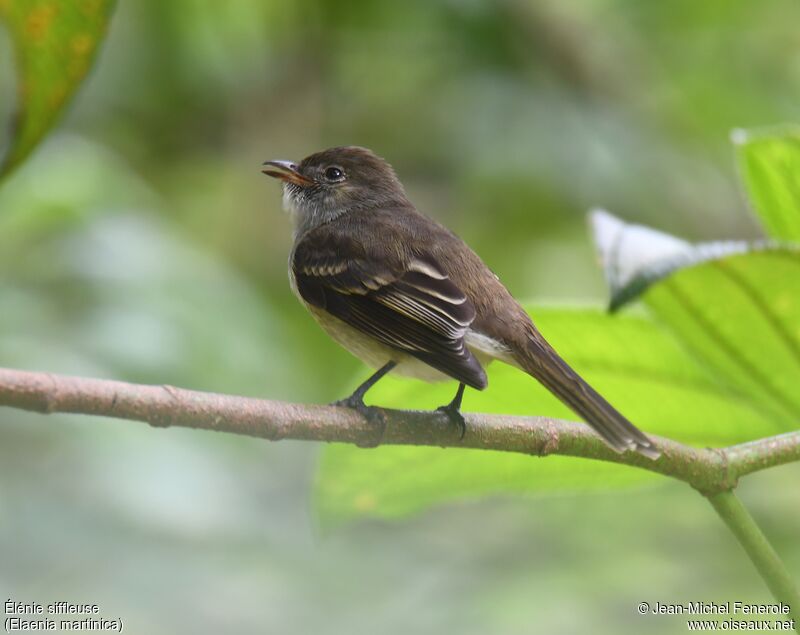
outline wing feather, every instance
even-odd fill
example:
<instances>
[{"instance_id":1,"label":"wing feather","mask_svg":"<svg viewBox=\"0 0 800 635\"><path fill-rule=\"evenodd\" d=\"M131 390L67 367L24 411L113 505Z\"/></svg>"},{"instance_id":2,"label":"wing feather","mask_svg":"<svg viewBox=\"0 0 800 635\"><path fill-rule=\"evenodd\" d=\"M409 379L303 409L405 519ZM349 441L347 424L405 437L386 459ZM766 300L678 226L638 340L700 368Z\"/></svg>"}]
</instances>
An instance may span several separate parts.
<instances>
[{"instance_id":1,"label":"wing feather","mask_svg":"<svg viewBox=\"0 0 800 635\"><path fill-rule=\"evenodd\" d=\"M292 267L298 291L305 301L328 312L353 327L389 346L412 355L467 385L480 389L486 386L486 376L480 364L465 345L464 337L475 316L475 308L464 293L452 282L439 264L429 255L418 255L404 265L379 262L352 244L341 244L345 240L328 234L323 241L304 240L299 243L292 257Z\"/></svg>"}]
</instances>

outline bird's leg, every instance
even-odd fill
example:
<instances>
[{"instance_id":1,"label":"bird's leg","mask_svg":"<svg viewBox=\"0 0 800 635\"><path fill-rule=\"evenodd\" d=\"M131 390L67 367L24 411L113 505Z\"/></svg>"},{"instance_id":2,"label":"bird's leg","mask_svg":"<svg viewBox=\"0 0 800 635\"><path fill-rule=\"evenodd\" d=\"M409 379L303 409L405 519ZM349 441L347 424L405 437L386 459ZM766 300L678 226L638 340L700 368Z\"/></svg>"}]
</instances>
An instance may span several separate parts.
<instances>
[{"instance_id":1,"label":"bird's leg","mask_svg":"<svg viewBox=\"0 0 800 635\"><path fill-rule=\"evenodd\" d=\"M373 386L384 376L392 370L397 364L395 361L389 361L365 381L348 397L334 402L331 405L353 409L378 428L380 433L377 442L373 445L378 446L383 438L387 421L379 409L366 405L363 400L366 393Z\"/></svg>"},{"instance_id":2,"label":"bird's leg","mask_svg":"<svg viewBox=\"0 0 800 635\"><path fill-rule=\"evenodd\" d=\"M364 408L370 408L364 404L363 399L368 390L397 365L396 361L389 361L365 381L348 397L344 399L336 401L331 405L348 407L359 411Z\"/></svg>"},{"instance_id":3,"label":"bird's leg","mask_svg":"<svg viewBox=\"0 0 800 635\"><path fill-rule=\"evenodd\" d=\"M465 383L459 383L459 386L453 400L448 404L437 408L437 411L444 412L452 422L459 426L460 432L460 439L463 439L466 431L466 423L464 418L460 411L463 396L465 388Z\"/></svg>"}]
</instances>

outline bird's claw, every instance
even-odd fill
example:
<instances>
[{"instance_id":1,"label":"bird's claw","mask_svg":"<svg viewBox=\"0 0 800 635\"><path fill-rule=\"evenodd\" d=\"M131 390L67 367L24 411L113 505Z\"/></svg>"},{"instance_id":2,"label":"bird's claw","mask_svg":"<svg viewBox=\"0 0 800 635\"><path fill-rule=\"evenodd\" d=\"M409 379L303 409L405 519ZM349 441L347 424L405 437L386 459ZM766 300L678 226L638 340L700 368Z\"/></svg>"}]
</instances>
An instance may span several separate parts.
<instances>
[{"instance_id":1,"label":"bird's claw","mask_svg":"<svg viewBox=\"0 0 800 635\"><path fill-rule=\"evenodd\" d=\"M466 422L458 407L451 403L437 408L437 412L441 412L445 413L449 420L459 427L460 433L459 439L463 441L466 431Z\"/></svg>"},{"instance_id":2,"label":"bird's claw","mask_svg":"<svg viewBox=\"0 0 800 635\"><path fill-rule=\"evenodd\" d=\"M378 447L382 442L385 434L386 426L386 419L382 410L365 404L362 397L354 394L346 398L331 403L331 406L347 408L356 411L370 423L376 429L376 440L372 442L358 443L359 447L368 448Z\"/></svg>"}]
</instances>

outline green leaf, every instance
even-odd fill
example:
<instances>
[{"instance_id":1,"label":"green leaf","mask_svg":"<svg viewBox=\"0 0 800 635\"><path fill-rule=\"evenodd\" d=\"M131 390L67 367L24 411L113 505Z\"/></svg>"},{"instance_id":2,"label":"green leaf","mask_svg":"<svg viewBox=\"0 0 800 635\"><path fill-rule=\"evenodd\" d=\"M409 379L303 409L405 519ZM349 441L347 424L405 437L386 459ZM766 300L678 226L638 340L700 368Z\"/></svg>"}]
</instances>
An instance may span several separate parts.
<instances>
[{"instance_id":1,"label":"green leaf","mask_svg":"<svg viewBox=\"0 0 800 635\"><path fill-rule=\"evenodd\" d=\"M754 209L760 217L768 234L779 240L800 242L800 146L800 127L793 126L767 131L751 131L735 130L732 136L737 152L737 156L744 182Z\"/></svg>"},{"instance_id":2,"label":"green leaf","mask_svg":"<svg viewBox=\"0 0 800 635\"><path fill-rule=\"evenodd\" d=\"M796 429L800 420L800 282L800 250L787 248L726 257L680 271L650 289L644 298L648 306L714 373L741 394L747 396L774 424L773 432Z\"/></svg>"},{"instance_id":3,"label":"green leaf","mask_svg":"<svg viewBox=\"0 0 800 635\"><path fill-rule=\"evenodd\" d=\"M594 238L612 294L612 310L644 293L645 302L715 375L770 414L778 431L796 429L800 416L800 328L800 248L791 244L724 242L693 245L652 229L624 223L606 212L592 213Z\"/></svg>"},{"instance_id":4,"label":"green leaf","mask_svg":"<svg viewBox=\"0 0 800 635\"><path fill-rule=\"evenodd\" d=\"M26 158L54 124L89 71L100 43L104 37L114 4L114 0L0 0L0 19L9 29L15 53L17 72L17 107L11 139L0 170L0 177L6 175Z\"/></svg>"},{"instance_id":5,"label":"green leaf","mask_svg":"<svg viewBox=\"0 0 800 635\"><path fill-rule=\"evenodd\" d=\"M591 211L589 218L595 244L610 292L609 311L613 312L641 296L649 287L680 269L734 254L773 249L782 249L779 245L763 242L729 241L718 241L693 244L666 233L644 226L627 223L606 211L599 209Z\"/></svg>"},{"instance_id":6,"label":"green leaf","mask_svg":"<svg viewBox=\"0 0 800 635\"><path fill-rule=\"evenodd\" d=\"M774 433L776 429L769 415L728 385L718 381L666 331L645 317L611 316L596 310L539 309L533 312L538 327L569 363L625 414L645 430L699 445L728 444ZM548 493L602 490L656 481L659 477L646 471L594 461L556 456L539 458L510 453L411 447L382 447L368 451L340 444L326 447L316 485L317 507L323 524L335 524L357 516L398 517L444 501L472 499L489 494L519 492ZM497 363L489 368L490 384L486 392L467 391L463 407L468 411L542 415L574 419L571 412L529 376L511 367ZM449 401L456 386L452 383L432 385L389 377L369 392L370 402L398 408L432 408Z\"/></svg>"}]
</instances>

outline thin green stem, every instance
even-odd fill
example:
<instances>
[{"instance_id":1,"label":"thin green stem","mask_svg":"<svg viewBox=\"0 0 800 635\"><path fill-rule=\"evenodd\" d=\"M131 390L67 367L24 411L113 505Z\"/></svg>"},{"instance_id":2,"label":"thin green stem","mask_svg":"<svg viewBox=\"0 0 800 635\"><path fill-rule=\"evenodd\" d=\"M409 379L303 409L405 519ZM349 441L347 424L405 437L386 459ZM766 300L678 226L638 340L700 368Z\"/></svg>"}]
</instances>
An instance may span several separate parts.
<instances>
[{"instance_id":1,"label":"thin green stem","mask_svg":"<svg viewBox=\"0 0 800 635\"><path fill-rule=\"evenodd\" d=\"M790 606L789 617L796 620L800 606L800 592L781 559L751 515L731 489L708 496L709 501L740 543L771 591L775 599Z\"/></svg>"}]
</instances>

